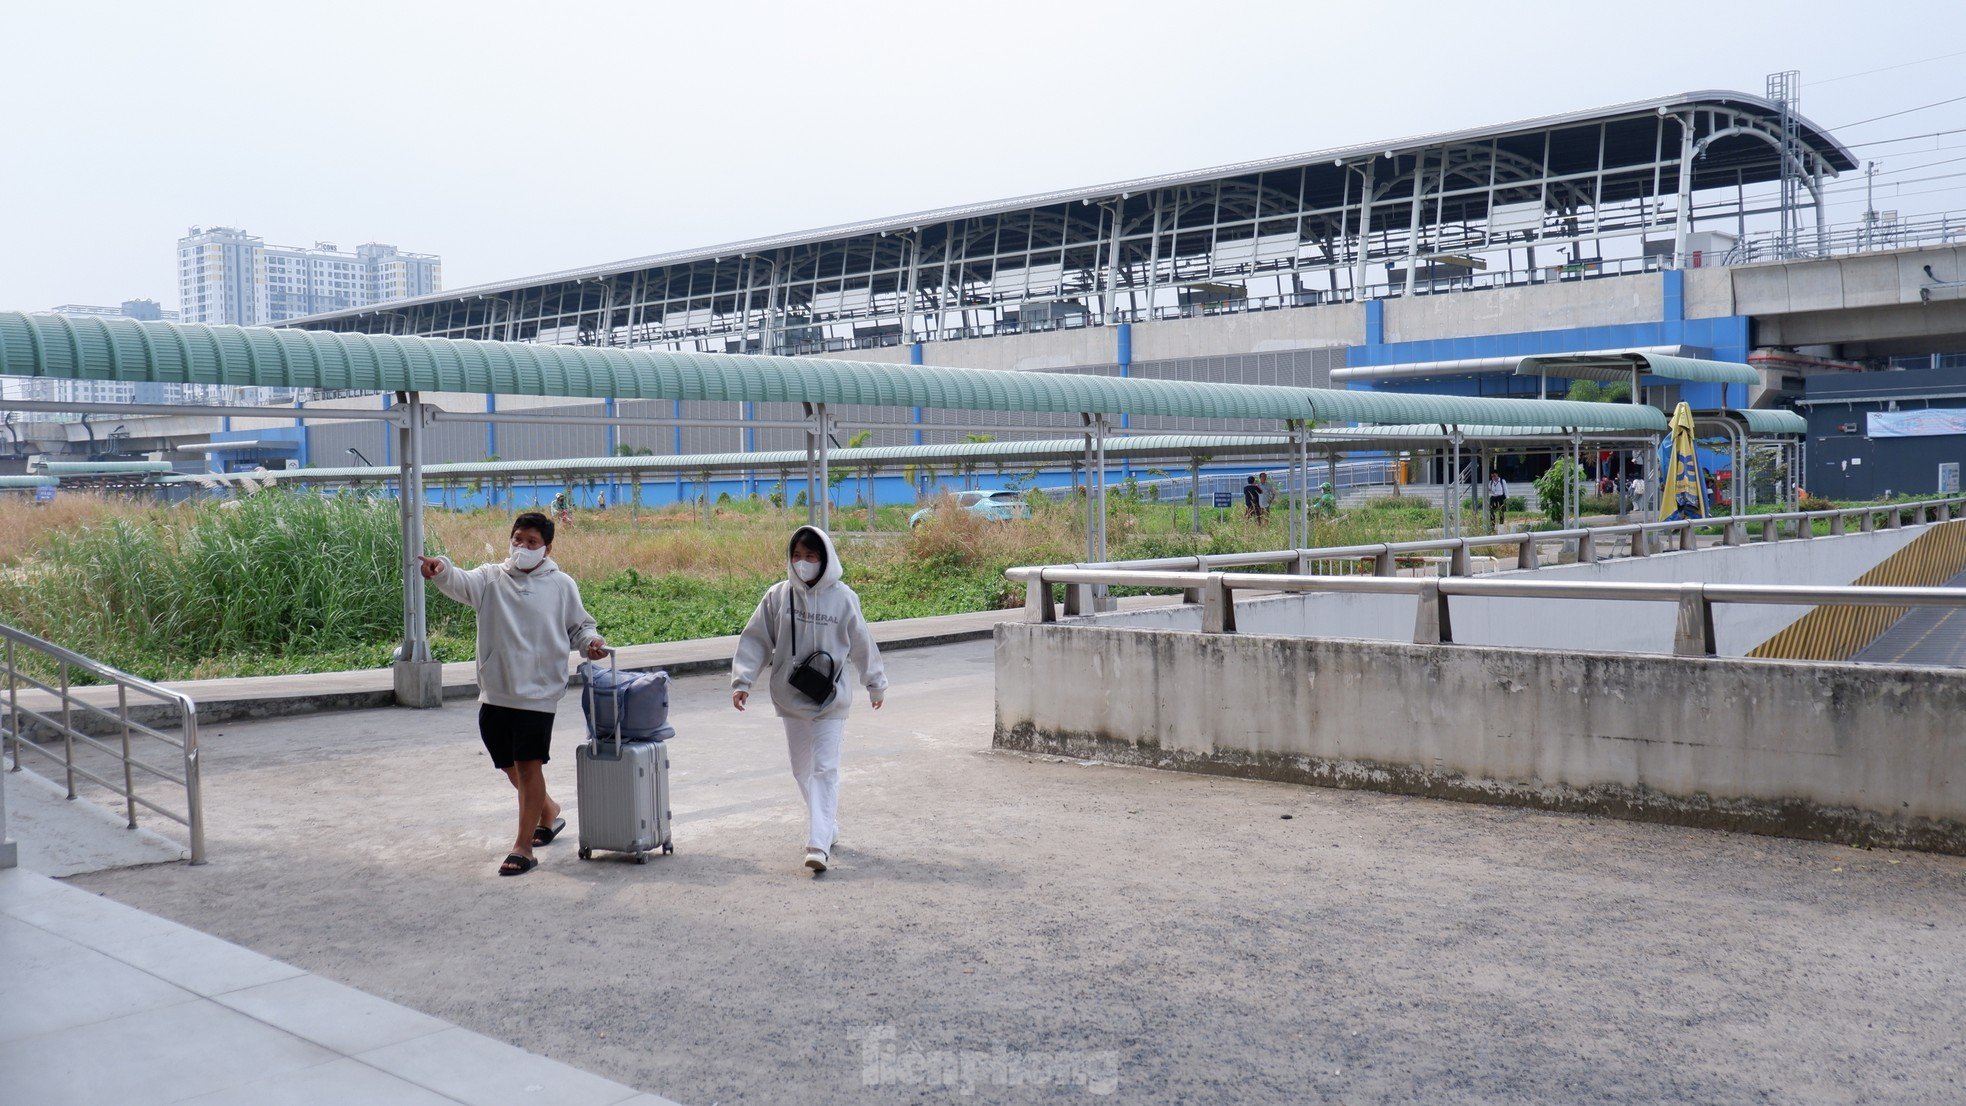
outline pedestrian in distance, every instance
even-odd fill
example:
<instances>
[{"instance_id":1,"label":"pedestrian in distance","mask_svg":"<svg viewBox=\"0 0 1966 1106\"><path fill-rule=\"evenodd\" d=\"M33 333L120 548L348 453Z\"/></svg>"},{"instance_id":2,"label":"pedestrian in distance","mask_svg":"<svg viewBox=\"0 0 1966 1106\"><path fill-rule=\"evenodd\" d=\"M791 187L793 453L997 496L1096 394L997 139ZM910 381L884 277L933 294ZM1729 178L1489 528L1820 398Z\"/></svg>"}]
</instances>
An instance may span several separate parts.
<instances>
[{"instance_id":1,"label":"pedestrian in distance","mask_svg":"<svg viewBox=\"0 0 1966 1106\"><path fill-rule=\"evenodd\" d=\"M1256 477L1252 475L1247 478L1243 491L1246 516L1260 522L1262 518L1262 491Z\"/></svg>"},{"instance_id":2,"label":"pedestrian in distance","mask_svg":"<svg viewBox=\"0 0 1966 1106\"><path fill-rule=\"evenodd\" d=\"M1260 490L1258 520L1266 524L1270 515L1275 496L1275 488L1268 476L1267 472L1258 473L1258 486Z\"/></svg>"},{"instance_id":3,"label":"pedestrian in distance","mask_svg":"<svg viewBox=\"0 0 1966 1106\"><path fill-rule=\"evenodd\" d=\"M497 869L501 876L523 875L537 866L533 848L551 843L566 826L559 804L549 795L542 772L548 759L556 708L568 685L567 653L571 650L593 660L607 655L607 646L592 616L584 609L577 583L550 558L556 525L542 513L528 512L517 516L510 530L510 548L506 560L460 570L446 557L419 556L421 575L445 595L476 610L476 676L480 688L479 733L495 767L503 771L518 794L518 831L511 851Z\"/></svg>"},{"instance_id":4,"label":"pedestrian in distance","mask_svg":"<svg viewBox=\"0 0 1966 1106\"><path fill-rule=\"evenodd\" d=\"M1507 485L1498 472L1491 472L1488 484L1489 511L1491 528L1499 528L1506 516Z\"/></svg>"},{"instance_id":5,"label":"pedestrian in distance","mask_svg":"<svg viewBox=\"0 0 1966 1106\"><path fill-rule=\"evenodd\" d=\"M808 811L804 866L817 874L828 869L838 838L839 765L852 689L846 682L847 662L857 671L874 710L882 708L887 681L882 660L862 612L858 596L842 579L842 565L830 536L815 526L800 526L788 542L788 578L769 587L741 633L732 667L732 706L743 712L761 670L770 667L770 698L784 728L792 770Z\"/></svg>"}]
</instances>

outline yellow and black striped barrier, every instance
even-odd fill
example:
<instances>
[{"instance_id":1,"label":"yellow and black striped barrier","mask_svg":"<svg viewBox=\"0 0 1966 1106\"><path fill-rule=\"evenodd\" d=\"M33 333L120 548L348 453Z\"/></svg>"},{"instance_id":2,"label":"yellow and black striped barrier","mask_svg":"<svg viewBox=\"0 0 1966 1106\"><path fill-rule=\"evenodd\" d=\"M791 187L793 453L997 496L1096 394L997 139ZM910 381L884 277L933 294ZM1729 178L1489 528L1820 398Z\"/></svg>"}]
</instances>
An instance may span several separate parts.
<instances>
[{"instance_id":1,"label":"yellow and black striped barrier","mask_svg":"<svg viewBox=\"0 0 1966 1106\"><path fill-rule=\"evenodd\" d=\"M1855 656L1904 616L1908 607L1825 606L1813 609L1746 655L1759 658L1841 661ZM1852 582L1858 586L1941 586L1966 568L1966 520L1936 525Z\"/></svg>"}]
</instances>

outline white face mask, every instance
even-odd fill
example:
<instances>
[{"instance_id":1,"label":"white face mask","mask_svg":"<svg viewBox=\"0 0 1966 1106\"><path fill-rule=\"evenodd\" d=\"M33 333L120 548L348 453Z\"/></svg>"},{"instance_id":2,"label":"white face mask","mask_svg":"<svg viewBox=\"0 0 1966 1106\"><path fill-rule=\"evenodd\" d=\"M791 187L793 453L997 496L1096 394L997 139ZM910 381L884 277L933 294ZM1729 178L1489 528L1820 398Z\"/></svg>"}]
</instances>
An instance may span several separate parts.
<instances>
[{"instance_id":1,"label":"white face mask","mask_svg":"<svg viewBox=\"0 0 1966 1106\"><path fill-rule=\"evenodd\" d=\"M789 563L793 573L801 582L810 583L819 576L822 567L819 563L808 561L796 560Z\"/></svg>"},{"instance_id":2,"label":"white face mask","mask_svg":"<svg viewBox=\"0 0 1966 1106\"><path fill-rule=\"evenodd\" d=\"M530 571L541 564L546 555L544 548L531 548L515 545L510 550L508 562L512 567L520 571Z\"/></svg>"}]
</instances>

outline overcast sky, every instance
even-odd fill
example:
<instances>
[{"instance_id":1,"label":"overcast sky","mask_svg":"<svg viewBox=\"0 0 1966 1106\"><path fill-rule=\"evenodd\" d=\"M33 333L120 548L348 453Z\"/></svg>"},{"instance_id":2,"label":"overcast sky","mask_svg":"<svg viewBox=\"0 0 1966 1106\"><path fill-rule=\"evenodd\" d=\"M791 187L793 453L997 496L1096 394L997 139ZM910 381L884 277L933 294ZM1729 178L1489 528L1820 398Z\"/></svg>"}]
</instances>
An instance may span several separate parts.
<instances>
[{"instance_id":1,"label":"overcast sky","mask_svg":"<svg viewBox=\"0 0 1966 1106\"><path fill-rule=\"evenodd\" d=\"M1801 70L1804 115L1831 128L1966 95L1966 4L1925 0L1575 4L1162 2L675 4L590 2L104 3L22 0L6 6L9 46L0 73L8 155L0 159L0 309L151 298L176 306L175 241L191 224L240 226L276 244L386 242L443 256L445 286L455 287L863 218L1580 109L1701 88L1762 92L1768 71ZM1966 209L1966 179L1913 181L1966 169L1965 161L1911 172L1878 202L1908 212ZM1966 128L1965 100L1837 131L1851 143ZM1963 133L1855 150L1893 169L1960 157ZM1858 191L1831 218L1860 217Z\"/></svg>"}]
</instances>

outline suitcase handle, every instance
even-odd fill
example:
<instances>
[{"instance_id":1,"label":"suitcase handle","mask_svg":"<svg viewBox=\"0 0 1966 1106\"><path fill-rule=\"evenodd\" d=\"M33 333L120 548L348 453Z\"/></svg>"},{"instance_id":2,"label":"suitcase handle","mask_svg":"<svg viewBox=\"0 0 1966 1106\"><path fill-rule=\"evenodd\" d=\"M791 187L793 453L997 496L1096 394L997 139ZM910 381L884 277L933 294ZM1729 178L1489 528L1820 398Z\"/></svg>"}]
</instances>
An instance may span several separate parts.
<instances>
[{"instance_id":1,"label":"suitcase handle","mask_svg":"<svg viewBox=\"0 0 1966 1106\"><path fill-rule=\"evenodd\" d=\"M610 647L604 647L610 662L610 682L614 705L615 734L614 755L618 759L621 754L623 727L622 702L620 685L618 679L618 668L617 651Z\"/></svg>"}]
</instances>

